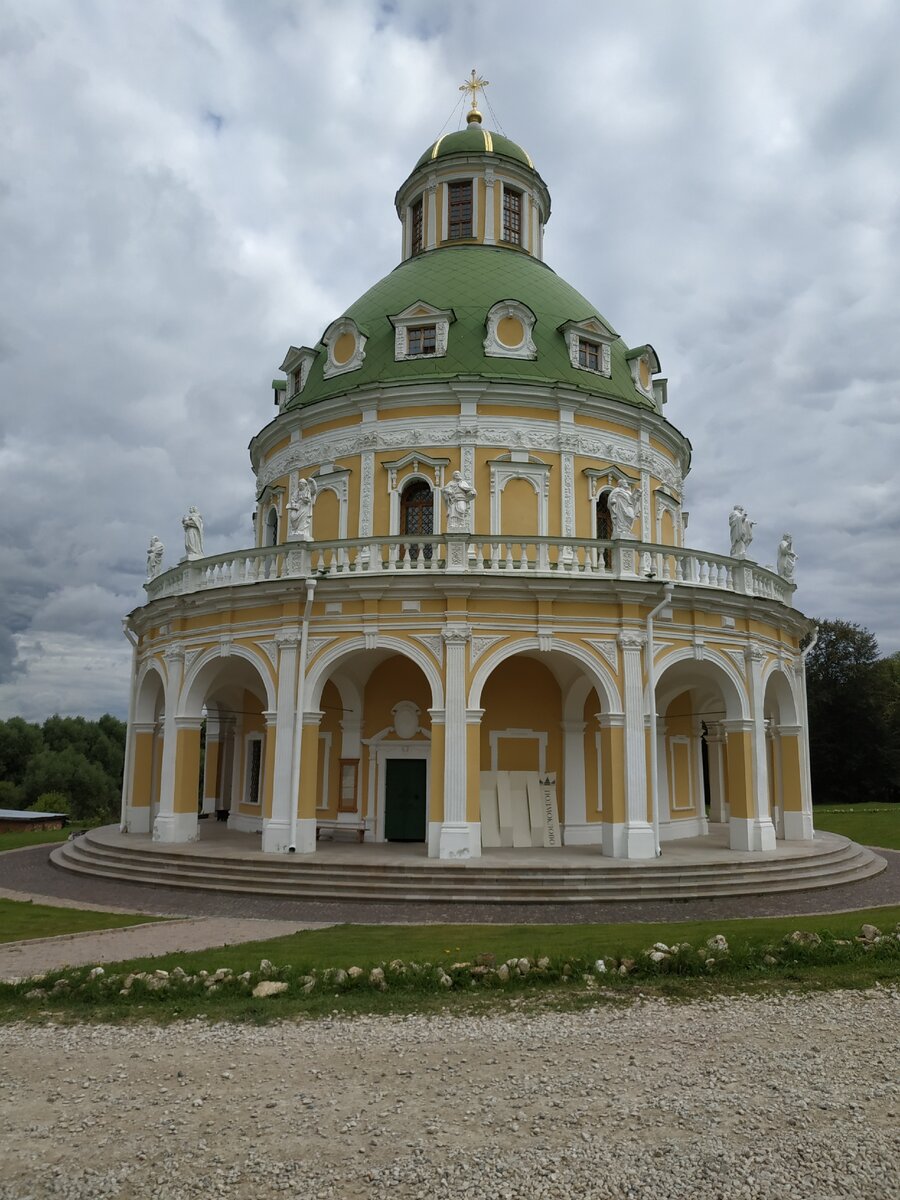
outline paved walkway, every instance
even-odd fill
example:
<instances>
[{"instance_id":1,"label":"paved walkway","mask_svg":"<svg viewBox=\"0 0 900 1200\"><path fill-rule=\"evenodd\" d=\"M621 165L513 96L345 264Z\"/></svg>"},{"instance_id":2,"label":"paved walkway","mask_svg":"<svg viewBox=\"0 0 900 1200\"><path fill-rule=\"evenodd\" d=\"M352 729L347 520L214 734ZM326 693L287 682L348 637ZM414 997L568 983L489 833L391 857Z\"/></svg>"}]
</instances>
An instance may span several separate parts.
<instances>
[{"instance_id":1,"label":"paved walkway","mask_svg":"<svg viewBox=\"0 0 900 1200\"><path fill-rule=\"evenodd\" d=\"M900 903L900 851L878 850L889 866L881 874L859 882L810 891L686 900L656 900L578 904L474 904L439 902L397 902L323 901L162 887L75 875L53 868L48 860L49 847L41 846L0 855L0 894L42 900L51 897L76 907L84 905L163 915L251 918L296 922L302 925L352 922L363 924L417 923L603 923L658 922L827 913Z\"/></svg>"},{"instance_id":2,"label":"paved walkway","mask_svg":"<svg viewBox=\"0 0 900 1200\"><path fill-rule=\"evenodd\" d=\"M132 958L153 957L179 952L200 950L284 936L302 929L322 927L323 923L282 920L243 919L231 917L205 917L145 924L126 928L73 934L0 945L0 980L9 981L63 968L121 961Z\"/></svg>"}]
</instances>

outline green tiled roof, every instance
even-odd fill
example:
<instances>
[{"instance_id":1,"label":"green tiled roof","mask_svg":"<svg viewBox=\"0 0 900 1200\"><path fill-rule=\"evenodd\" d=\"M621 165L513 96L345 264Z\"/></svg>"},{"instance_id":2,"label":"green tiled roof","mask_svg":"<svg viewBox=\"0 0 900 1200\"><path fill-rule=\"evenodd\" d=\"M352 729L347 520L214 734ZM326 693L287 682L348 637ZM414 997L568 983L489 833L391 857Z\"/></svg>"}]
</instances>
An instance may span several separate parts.
<instances>
[{"instance_id":1,"label":"green tiled roof","mask_svg":"<svg viewBox=\"0 0 900 1200\"><path fill-rule=\"evenodd\" d=\"M501 155L520 162L534 170L534 165L530 157L524 149L506 137L493 131L485 130L481 124L473 122L464 129L441 137L426 150L416 164L417 168L431 161L454 154L479 153L487 152Z\"/></svg>"},{"instance_id":2,"label":"green tiled roof","mask_svg":"<svg viewBox=\"0 0 900 1200\"><path fill-rule=\"evenodd\" d=\"M611 379L572 367L560 325L569 320L580 321L600 314L584 297L536 258L509 248L463 245L432 250L404 261L345 311L368 334L362 367L324 380L325 349L320 345L303 392L287 407L303 406L368 385L418 384L452 379L462 374L491 380L545 385L560 383L589 394L611 397L639 407L652 408L652 404L636 390L625 357L628 348L620 338L611 347ZM457 320L450 326L446 356L396 362L394 331L389 318L421 300L440 310L454 309ZM534 361L485 356L483 345L488 309L501 300L519 300L537 315L533 335L538 354Z\"/></svg>"}]
</instances>

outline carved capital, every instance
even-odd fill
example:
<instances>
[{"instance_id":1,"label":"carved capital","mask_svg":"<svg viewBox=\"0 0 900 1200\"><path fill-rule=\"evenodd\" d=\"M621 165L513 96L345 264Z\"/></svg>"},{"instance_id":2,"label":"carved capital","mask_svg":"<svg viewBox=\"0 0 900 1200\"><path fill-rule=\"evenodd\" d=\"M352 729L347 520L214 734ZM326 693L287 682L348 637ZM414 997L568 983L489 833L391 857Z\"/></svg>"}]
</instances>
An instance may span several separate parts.
<instances>
[{"instance_id":1,"label":"carved capital","mask_svg":"<svg viewBox=\"0 0 900 1200\"><path fill-rule=\"evenodd\" d=\"M464 645L469 642L471 635L470 628L466 625L459 625L455 626L449 626L442 631L442 636L444 641L448 646L459 645Z\"/></svg>"},{"instance_id":2,"label":"carved capital","mask_svg":"<svg viewBox=\"0 0 900 1200\"><path fill-rule=\"evenodd\" d=\"M183 663L184 659L184 650L180 643L169 647L163 651L162 656L167 663Z\"/></svg>"},{"instance_id":3,"label":"carved capital","mask_svg":"<svg viewBox=\"0 0 900 1200\"><path fill-rule=\"evenodd\" d=\"M277 646L281 649L295 647L299 645L300 639L300 634L296 631L288 631L286 630L275 633L274 640Z\"/></svg>"},{"instance_id":4,"label":"carved capital","mask_svg":"<svg viewBox=\"0 0 900 1200\"><path fill-rule=\"evenodd\" d=\"M620 646L626 651L638 651L642 648L646 641L646 636L640 632L632 631L624 631L619 634L617 639Z\"/></svg>"}]
</instances>

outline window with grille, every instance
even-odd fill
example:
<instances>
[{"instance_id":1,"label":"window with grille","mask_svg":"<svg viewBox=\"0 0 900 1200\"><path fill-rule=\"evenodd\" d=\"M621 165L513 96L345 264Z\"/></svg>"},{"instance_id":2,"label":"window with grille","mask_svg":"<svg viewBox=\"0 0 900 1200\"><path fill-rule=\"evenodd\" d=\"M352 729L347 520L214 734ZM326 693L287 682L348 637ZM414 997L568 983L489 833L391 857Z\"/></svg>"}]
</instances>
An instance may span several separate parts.
<instances>
[{"instance_id":1,"label":"window with grille","mask_svg":"<svg viewBox=\"0 0 900 1200\"><path fill-rule=\"evenodd\" d=\"M247 791L247 803L257 805L260 801L260 787L262 742L260 738L253 738L249 741L248 748Z\"/></svg>"},{"instance_id":2,"label":"window with grille","mask_svg":"<svg viewBox=\"0 0 900 1200\"><path fill-rule=\"evenodd\" d=\"M400 530L403 535L431 536L434 528L434 505L432 488L423 480L414 480L405 487L401 495L401 515ZM401 558L408 550L411 559L415 561L419 556L420 548L425 559L431 560L434 548L429 544L421 548L416 543L401 547Z\"/></svg>"},{"instance_id":3,"label":"window with grille","mask_svg":"<svg viewBox=\"0 0 900 1200\"><path fill-rule=\"evenodd\" d=\"M421 197L413 203L411 210L411 253L414 255L422 251L424 247L423 202Z\"/></svg>"},{"instance_id":4,"label":"window with grille","mask_svg":"<svg viewBox=\"0 0 900 1200\"><path fill-rule=\"evenodd\" d=\"M522 193L504 187L503 194L503 240L521 246Z\"/></svg>"},{"instance_id":5,"label":"window with grille","mask_svg":"<svg viewBox=\"0 0 900 1200\"><path fill-rule=\"evenodd\" d=\"M428 325L430 326L412 327L407 330L407 355L421 355L436 354L436 325Z\"/></svg>"},{"instance_id":6,"label":"window with grille","mask_svg":"<svg viewBox=\"0 0 900 1200\"><path fill-rule=\"evenodd\" d=\"M473 199L472 180L462 182L457 182L448 184L449 196L449 206L448 239L452 240L472 237Z\"/></svg>"},{"instance_id":7,"label":"window with grille","mask_svg":"<svg viewBox=\"0 0 900 1200\"><path fill-rule=\"evenodd\" d=\"M583 339L579 339L579 347L578 354L580 366L592 370L599 371L602 366L602 352L599 344Z\"/></svg>"},{"instance_id":8,"label":"window with grille","mask_svg":"<svg viewBox=\"0 0 900 1200\"><path fill-rule=\"evenodd\" d=\"M596 501L596 536L598 541L607 541L612 539L612 519L608 504L608 492L603 492ZM611 553L609 549L604 549L603 554L604 566L608 568L611 566Z\"/></svg>"}]
</instances>

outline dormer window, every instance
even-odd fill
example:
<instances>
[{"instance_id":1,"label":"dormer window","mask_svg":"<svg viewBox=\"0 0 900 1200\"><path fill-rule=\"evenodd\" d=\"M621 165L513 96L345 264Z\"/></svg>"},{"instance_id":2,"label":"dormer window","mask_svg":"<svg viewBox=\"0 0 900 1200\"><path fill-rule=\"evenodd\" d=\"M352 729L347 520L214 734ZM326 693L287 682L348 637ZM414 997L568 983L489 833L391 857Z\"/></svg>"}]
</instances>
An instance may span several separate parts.
<instances>
[{"instance_id":1,"label":"dormer window","mask_svg":"<svg viewBox=\"0 0 900 1200\"><path fill-rule=\"evenodd\" d=\"M431 325L410 327L407 331L407 350L408 356L429 355L434 355L436 350L436 325Z\"/></svg>"},{"instance_id":2,"label":"dormer window","mask_svg":"<svg viewBox=\"0 0 900 1200\"><path fill-rule=\"evenodd\" d=\"M570 363L575 369L592 372L608 378L611 374L611 346L619 335L597 316L592 316L584 320L566 322L558 328L565 338L568 346Z\"/></svg>"},{"instance_id":3,"label":"dormer window","mask_svg":"<svg viewBox=\"0 0 900 1200\"><path fill-rule=\"evenodd\" d=\"M421 300L414 303L402 312L388 317L395 330L395 361L404 361L413 359L442 357L446 354L450 323L456 320L454 310L441 310Z\"/></svg>"},{"instance_id":4,"label":"dormer window","mask_svg":"<svg viewBox=\"0 0 900 1200\"><path fill-rule=\"evenodd\" d=\"M487 315L486 325L487 333L483 343L485 354L491 357L533 359L537 358L537 348L533 339L533 331L537 317L529 307L516 300L504 300L492 306Z\"/></svg>"},{"instance_id":5,"label":"dormer window","mask_svg":"<svg viewBox=\"0 0 900 1200\"><path fill-rule=\"evenodd\" d=\"M424 249L424 212L423 199L421 195L411 206L411 254L416 255Z\"/></svg>"},{"instance_id":6,"label":"dormer window","mask_svg":"<svg viewBox=\"0 0 900 1200\"><path fill-rule=\"evenodd\" d=\"M504 186L503 191L503 225L502 240L516 245L522 245L522 193L508 187Z\"/></svg>"},{"instance_id":7,"label":"dormer window","mask_svg":"<svg viewBox=\"0 0 900 1200\"><path fill-rule=\"evenodd\" d=\"M473 235L473 186L471 180L451 182L448 186L448 240L470 239Z\"/></svg>"},{"instance_id":8,"label":"dormer window","mask_svg":"<svg viewBox=\"0 0 900 1200\"><path fill-rule=\"evenodd\" d=\"M658 396L653 376L660 371L659 360L653 347L649 345L643 345L627 351L625 356L630 368L635 388L646 397L654 402L659 410L664 402L664 388Z\"/></svg>"},{"instance_id":9,"label":"dormer window","mask_svg":"<svg viewBox=\"0 0 900 1200\"><path fill-rule=\"evenodd\" d=\"M307 381L311 367L316 357L316 352L308 347L297 347L291 346L280 368L287 376L286 387L281 393L282 403L287 403L302 392Z\"/></svg>"}]
</instances>

